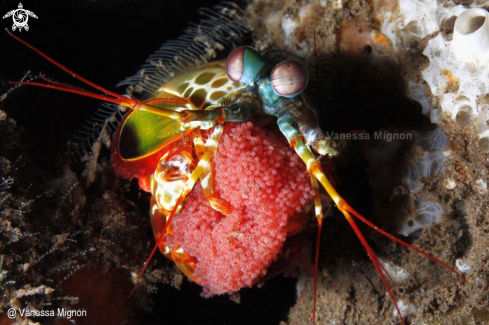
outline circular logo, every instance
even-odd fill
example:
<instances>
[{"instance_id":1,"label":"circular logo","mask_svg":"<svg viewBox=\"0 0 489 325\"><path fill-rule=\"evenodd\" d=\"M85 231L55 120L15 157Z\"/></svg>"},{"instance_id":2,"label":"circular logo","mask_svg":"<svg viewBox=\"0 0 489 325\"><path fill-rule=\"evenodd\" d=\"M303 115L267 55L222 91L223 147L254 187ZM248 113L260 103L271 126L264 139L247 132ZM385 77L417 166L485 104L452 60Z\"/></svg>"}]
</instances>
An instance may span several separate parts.
<instances>
[{"instance_id":1,"label":"circular logo","mask_svg":"<svg viewBox=\"0 0 489 325\"><path fill-rule=\"evenodd\" d=\"M28 16L26 11L22 9L17 9L13 16L14 23L15 23L17 27L22 27L26 25L28 20Z\"/></svg>"}]
</instances>

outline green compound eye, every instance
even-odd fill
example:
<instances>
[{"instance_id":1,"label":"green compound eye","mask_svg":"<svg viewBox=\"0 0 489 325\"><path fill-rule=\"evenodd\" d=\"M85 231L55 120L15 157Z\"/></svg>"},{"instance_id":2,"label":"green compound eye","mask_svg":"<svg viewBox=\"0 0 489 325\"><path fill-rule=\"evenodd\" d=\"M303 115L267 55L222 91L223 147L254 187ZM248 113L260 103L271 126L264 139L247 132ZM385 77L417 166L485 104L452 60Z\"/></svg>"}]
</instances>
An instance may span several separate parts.
<instances>
[{"instance_id":1,"label":"green compound eye","mask_svg":"<svg viewBox=\"0 0 489 325\"><path fill-rule=\"evenodd\" d=\"M249 84L254 81L255 81L265 63L265 61L261 55L256 51L252 48L247 46L243 46L236 49L231 52L226 61L226 72L229 78L230 79L235 82L240 82Z\"/></svg>"},{"instance_id":2,"label":"green compound eye","mask_svg":"<svg viewBox=\"0 0 489 325\"><path fill-rule=\"evenodd\" d=\"M306 87L308 82L308 73L306 68L300 62L296 61L286 61L277 65L273 70L270 77L273 89L278 95L283 96L289 98L294 97L301 93Z\"/></svg>"}]
</instances>

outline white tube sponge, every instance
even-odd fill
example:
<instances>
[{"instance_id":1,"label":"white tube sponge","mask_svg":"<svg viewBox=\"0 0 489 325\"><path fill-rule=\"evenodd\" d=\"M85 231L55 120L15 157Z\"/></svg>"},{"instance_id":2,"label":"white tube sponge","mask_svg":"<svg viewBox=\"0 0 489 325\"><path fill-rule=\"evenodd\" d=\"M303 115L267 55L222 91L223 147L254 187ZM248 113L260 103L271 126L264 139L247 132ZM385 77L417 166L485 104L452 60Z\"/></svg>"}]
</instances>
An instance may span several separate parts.
<instances>
[{"instance_id":1,"label":"white tube sponge","mask_svg":"<svg viewBox=\"0 0 489 325\"><path fill-rule=\"evenodd\" d=\"M468 62L472 62L477 64L487 62L489 59L489 14L486 10L478 8L473 8L465 11L458 16L455 23L453 36L452 49L457 58L462 61Z\"/></svg>"}]
</instances>

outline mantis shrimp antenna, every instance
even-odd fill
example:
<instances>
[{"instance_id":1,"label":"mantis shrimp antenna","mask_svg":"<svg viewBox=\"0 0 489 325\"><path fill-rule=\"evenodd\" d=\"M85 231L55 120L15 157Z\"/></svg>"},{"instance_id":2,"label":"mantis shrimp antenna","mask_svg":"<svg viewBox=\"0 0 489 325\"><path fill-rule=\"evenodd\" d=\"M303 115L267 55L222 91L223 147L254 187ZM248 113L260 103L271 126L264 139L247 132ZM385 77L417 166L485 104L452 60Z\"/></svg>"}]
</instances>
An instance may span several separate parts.
<instances>
[{"instance_id":1,"label":"mantis shrimp antenna","mask_svg":"<svg viewBox=\"0 0 489 325\"><path fill-rule=\"evenodd\" d=\"M10 82L11 84L18 85L28 85L63 91L97 99L107 102L121 105L129 108L133 110L147 111L159 115L168 117L180 121L185 117L185 114L171 110L168 110L147 104L145 103L148 102L154 103L156 100L151 100L144 102L123 96L100 86L88 80L57 62L44 53L20 38L11 33L7 28L5 28L6 32L12 37L44 58L59 68L86 84L112 97L109 97L73 87L60 84L45 78L42 78L48 82L47 84L32 82ZM189 103L181 99L175 98L163 98L158 99L158 103L163 103L163 102L177 106L185 106Z\"/></svg>"}]
</instances>

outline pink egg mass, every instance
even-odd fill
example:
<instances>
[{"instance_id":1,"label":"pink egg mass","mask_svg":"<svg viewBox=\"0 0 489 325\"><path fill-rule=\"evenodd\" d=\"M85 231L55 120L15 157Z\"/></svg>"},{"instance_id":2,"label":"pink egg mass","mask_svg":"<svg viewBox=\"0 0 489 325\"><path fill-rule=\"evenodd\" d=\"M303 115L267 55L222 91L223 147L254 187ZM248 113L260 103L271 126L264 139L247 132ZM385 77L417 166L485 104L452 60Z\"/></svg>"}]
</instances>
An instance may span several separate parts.
<instances>
[{"instance_id":1,"label":"pink egg mass","mask_svg":"<svg viewBox=\"0 0 489 325\"><path fill-rule=\"evenodd\" d=\"M181 247L198 261L194 273L195 281L204 287L204 295L209 296L234 292L246 286L253 286L260 277L267 273L267 269L280 252L294 216L299 214L314 195L305 165L290 147L284 137L278 131L271 131L255 126L251 122L227 123L219 142L218 151L212 159L215 191L223 199L231 203L234 209L231 214L225 215L213 209L206 200L198 183L185 200L182 210L172 221L173 234L167 236L167 246L172 249Z\"/></svg>"}]
</instances>

